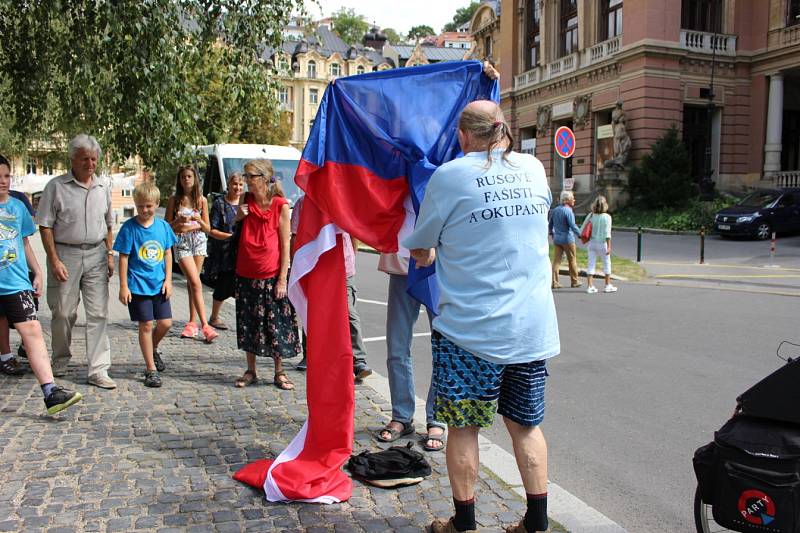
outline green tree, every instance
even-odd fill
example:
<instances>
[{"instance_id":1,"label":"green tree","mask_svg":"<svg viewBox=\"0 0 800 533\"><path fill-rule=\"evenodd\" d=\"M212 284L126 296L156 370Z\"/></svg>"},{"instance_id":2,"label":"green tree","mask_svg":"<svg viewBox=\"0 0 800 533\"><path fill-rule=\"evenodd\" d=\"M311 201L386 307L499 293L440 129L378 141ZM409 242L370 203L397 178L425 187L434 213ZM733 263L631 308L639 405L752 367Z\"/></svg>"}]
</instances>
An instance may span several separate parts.
<instances>
[{"instance_id":1,"label":"green tree","mask_svg":"<svg viewBox=\"0 0 800 533\"><path fill-rule=\"evenodd\" d=\"M469 6L458 8L453 18L452 22L447 23L443 28L442 32L450 32L457 31L458 27L470 21L474 15L475 12L480 5L480 2L476 1L472 1Z\"/></svg>"},{"instance_id":2,"label":"green tree","mask_svg":"<svg viewBox=\"0 0 800 533\"><path fill-rule=\"evenodd\" d=\"M342 7L340 10L333 14L332 18L333 24L333 28L345 42L349 44L360 43L370 27L363 16L356 14L355 9Z\"/></svg>"},{"instance_id":3,"label":"green tree","mask_svg":"<svg viewBox=\"0 0 800 533\"><path fill-rule=\"evenodd\" d=\"M386 28L381 30L387 38L388 42L392 44L398 44L404 40L402 35L392 28Z\"/></svg>"},{"instance_id":4,"label":"green tree","mask_svg":"<svg viewBox=\"0 0 800 533\"><path fill-rule=\"evenodd\" d=\"M630 169L628 190L635 205L641 208L650 209L681 206L697 195L697 187L692 178L690 158L685 146L680 140L677 128L673 125L662 137L652 144L650 152L642 158L639 164Z\"/></svg>"},{"instance_id":5,"label":"green tree","mask_svg":"<svg viewBox=\"0 0 800 533\"><path fill-rule=\"evenodd\" d=\"M408 33L408 38L413 40L414 39L422 39L428 36L437 34L436 33L431 26L425 25L418 25L411 28Z\"/></svg>"},{"instance_id":6,"label":"green tree","mask_svg":"<svg viewBox=\"0 0 800 533\"><path fill-rule=\"evenodd\" d=\"M303 0L180 0L60 0L57 10L49 0L31 0L24 2L0 2L0 116L18 144L31 139L51 137L66 139L80 130L94 134L117 161L138 154L149 168L168 168L183 159L193 145L228 141L242 124L278 119L276 86L264 60L266 49L280 46L281 32L293 11L303 11Z\"/></svg>"}]
</instances>

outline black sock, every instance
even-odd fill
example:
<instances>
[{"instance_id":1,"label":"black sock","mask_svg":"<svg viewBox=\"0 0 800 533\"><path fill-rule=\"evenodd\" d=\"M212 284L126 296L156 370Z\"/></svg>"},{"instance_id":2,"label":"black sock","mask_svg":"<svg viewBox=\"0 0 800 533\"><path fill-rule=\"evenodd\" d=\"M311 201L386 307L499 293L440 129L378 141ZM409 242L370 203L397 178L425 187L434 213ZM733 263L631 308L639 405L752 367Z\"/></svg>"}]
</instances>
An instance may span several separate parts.
<instances>
[{"instance_id":1,"label":"black sock","mask_svg":"<svg viewBox=\"0 0 800 533\"><path fill-rule=\"evenodd\" d=\"M475 513L475 499L474 498L464 501L453 499L455 507L455 515L453 519L453 524L458 531L476 530Z\"/></svg>"},{"instance_id":2,"label":"black sock","mask_svg":"<svg viewBox=\"0 0 800 533\"><path fill-rule=\"evenodd\" d=\"M531 533L538 531L546 531L548 527L547 506L547 492L539 494L526 494L527 498L527 511L524 520L524 525L527 531Z\"/></svg>"}]
</instances>

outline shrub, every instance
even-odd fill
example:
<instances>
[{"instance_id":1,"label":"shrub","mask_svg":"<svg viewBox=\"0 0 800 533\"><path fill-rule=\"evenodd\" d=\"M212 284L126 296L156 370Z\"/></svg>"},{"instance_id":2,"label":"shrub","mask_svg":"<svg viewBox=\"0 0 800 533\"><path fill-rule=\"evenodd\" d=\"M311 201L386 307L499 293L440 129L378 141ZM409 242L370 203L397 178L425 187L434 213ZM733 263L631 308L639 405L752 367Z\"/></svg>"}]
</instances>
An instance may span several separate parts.
<instances>
[{"instance_id":1,"label":"shrub","mask_svg":"<svg viewBox=\"0 0 800 533\"><path fill-rule=\"evenodd\" d=\"M629 176L628 191L634 204L645 209L682 206L690 199L697 196L697 186L692 179L690 158L685 146L679 138L677 128L673 125L664 135L651 146L651 152L643 157L639 164L631 169Z\"/></svg>"}]
</instances>

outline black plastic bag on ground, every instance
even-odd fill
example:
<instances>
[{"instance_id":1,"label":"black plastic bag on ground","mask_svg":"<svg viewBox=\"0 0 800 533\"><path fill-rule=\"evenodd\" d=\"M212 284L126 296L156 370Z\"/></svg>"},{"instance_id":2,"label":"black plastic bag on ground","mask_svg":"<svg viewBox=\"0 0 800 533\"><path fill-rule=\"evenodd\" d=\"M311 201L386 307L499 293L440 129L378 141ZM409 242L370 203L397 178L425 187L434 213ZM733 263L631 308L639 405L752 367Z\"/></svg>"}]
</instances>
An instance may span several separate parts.
<instances>
[{"instance_id":1,"label":"black plastic bag on ground","mask_svg":"<svg viewBox=\"0 0 800 533\"><path fill-rule=\"evenodd\" d=\"M391 488L412 485L418 483L431 474L431 467L422 454L412 449L413 443L409 442L406 446L394 446L379 452L364 451L357 455L352 455L347 464L347 468L351 473L353 477L366 483L383 488Z\"/></svg>"}]
</instances>

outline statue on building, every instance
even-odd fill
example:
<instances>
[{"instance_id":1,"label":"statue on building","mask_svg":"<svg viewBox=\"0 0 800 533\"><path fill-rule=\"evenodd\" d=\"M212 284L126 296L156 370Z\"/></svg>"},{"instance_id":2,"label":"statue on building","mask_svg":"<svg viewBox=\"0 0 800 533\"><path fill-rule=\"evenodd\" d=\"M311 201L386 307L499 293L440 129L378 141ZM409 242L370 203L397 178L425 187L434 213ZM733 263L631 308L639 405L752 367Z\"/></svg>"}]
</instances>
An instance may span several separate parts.
<instances>
[{"instance_id":1,"label":"statue on building","mask_svg":"<svg viewBox=\"0 0 800 533\"><path fill-rule=\"evenodd\" d=\"M625 112L623 109L623 103L620 99L617 103L612 113L613 140L614 158L604 161L604 168L608 170L624 170L631 146L631 141L626 129L626 121Z\"/></svg>"}]
</instances>

